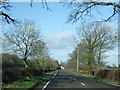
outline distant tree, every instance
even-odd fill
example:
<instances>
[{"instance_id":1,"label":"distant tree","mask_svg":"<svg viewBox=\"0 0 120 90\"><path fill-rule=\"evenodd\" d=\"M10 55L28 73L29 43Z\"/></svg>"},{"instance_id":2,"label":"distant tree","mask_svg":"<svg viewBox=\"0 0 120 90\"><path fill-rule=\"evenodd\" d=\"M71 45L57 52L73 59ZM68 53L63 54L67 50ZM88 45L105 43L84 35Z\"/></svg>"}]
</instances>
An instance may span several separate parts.
<instances>
[{"instance_id":1,"label":"distant tree","mask_svg":"<svg viewBox=\"0 0 120 90\"><path fill-rule=\"evenodd\" d=\"M79 62L79 69L82 70L87 70L88 57L86 45L85 43L81 43L77 44L77 45L71 54L69 54L69 58L67 62L68 68L70 68L76 70L77 68L77 57L79 59L78 64Z\"/></svg>"},{"instance_id":2,"label":"distant tree","mask_svg":"<svg viewBox=\"0 0 120 90\"><path fill-rule=\"evenodd\" d=\"M106 66L109 68L111 68L111 66L109 65Z\"/></svg>"},{"instance_id":3,"label":"distant tree","mask_svg":"<svg viewBox=\"0 0 120 90\"><path fill-rule=\"evenodd\" d=\"M112 66L113 68L117 68L117 67L114 63Z\"/></svg>"},{"instance_id":4,"label":"distant tree","mask_svg":"<svg viewBox=\"0 0 120 90\"><path fill-rule=\"evenodd\" d=\"M67 69L72 70L76 70L77 65L76 64L76 60L68 59L66 66Z\"/></svg>"},{"instance_id":5,"label":"distant tree","mask_svg":"<svg viewBox=\"0 0 120 90\"><path fill-rule=\"evenodd\" d=\"M4 39L3 46L4 52L7 52L16 54L22 57L26 67L27 67L27 61L28 57L33 56L33 57L37 55L39 53L37 52L42 52L42 51L44 48L44 43L42 39L41 38L40 33L38 28L35 24L34 22L27 20L26 20L18 26L13 27L11 32L11 30L9 30L6 34L5 32L4 37L3 41Z\"/></svg>"},{"instance_id":6,"label":"distant tree","mask_svg":"<svg viewBox=\"0 0 120 90\"><path fill-rule=\"evenodd\" d=\"M120 64L119 63L118 68L120 68Z\"/></svg>"}]
</instances>

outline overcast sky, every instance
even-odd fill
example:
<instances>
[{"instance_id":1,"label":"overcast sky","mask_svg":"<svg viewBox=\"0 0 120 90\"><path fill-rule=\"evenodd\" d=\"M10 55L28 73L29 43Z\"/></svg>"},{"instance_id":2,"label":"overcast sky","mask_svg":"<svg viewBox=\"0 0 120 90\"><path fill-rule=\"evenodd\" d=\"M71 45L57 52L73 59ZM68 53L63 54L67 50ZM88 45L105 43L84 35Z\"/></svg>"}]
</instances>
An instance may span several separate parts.
<instances>
[{"instance_id":1,"label":"overcast sky","mask_svg":"<svg viewBox=\"0 0 120 90\"><path fill-rule=\"evenodd\" d=\"M51 11L47 11L44 7L43 9L40 2L36 3L33 3L33 8L30 7L30 3L28 2L25 3L25 2L20 3L16 2L11 2L11 5L13 5L10 12L7 11L8 14L9 12L11 16L18 20L22 20L26 19L35 20L39 26L44 37L44 39L49 49L51 57L55 59L55 60L62 61L66 61L68 58L68 54L72 52L74 48L75 41L74 37L76 36L76 27L80 26L80 21L74 24L69 23L65 23L67 19L69 12L70 14L70 9L67 7L63 7L63 4L52 2L54 3L48 3L49 7L53 10ZM109 52L107 52L107 54L109 57L104 60L107 61L109 65L116 64L117 66L118 60L117 56L118 54L117 48L115 48L115 49ZM100 15L95 15L96 19L101 19L102 16L106 17L111 13L112 13L111 9L107 7L107 8L102 9L102 13L104 13L103 15L99 16ZM112 22L110 25L113 26L113 30L116 30L117 32L117 23ZM10 25L5 25L7 24L3 25L4 31L2 32L6 32L8 29ZM90 21L92 21L91 19Z\"/></svg>"}]
</instances>

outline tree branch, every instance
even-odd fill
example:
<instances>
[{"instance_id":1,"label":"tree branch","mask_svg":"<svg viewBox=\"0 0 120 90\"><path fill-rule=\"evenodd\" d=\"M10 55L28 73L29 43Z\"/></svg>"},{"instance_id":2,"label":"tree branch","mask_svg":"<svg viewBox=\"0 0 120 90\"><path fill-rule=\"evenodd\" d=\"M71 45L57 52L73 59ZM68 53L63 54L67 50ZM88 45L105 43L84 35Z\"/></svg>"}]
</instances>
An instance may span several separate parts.
<instances>
[{"instance_id":1,"label":"tree branch","mask_svg":"<svg viewBox=\"0 0 120 90\"><path fill-rule=\"evenodd\" d=\"M108 6L113 6L119 8L120 8L120 5L119 4L108 2L110 3L102 2L92 2L90 2L95 4L93 5L97 5Z\"/></svg>"},{"instance_id":2,"label":"tree branch","mask_svg":"<svg viewBox=\"0 0 120 90\"><path fill-rule=\"evenodd\" d=\"M4 17L6 21L6 22L10 24L10 22L11 20L14 24L15 20L15 19L12 18L7 14L1 11L0 10L0 15L4 16Z\"/></svg>"},{"instance_id":3,"label":"tree branch","mask_svg":"<svg viewBox=\"0 0 120 90\"><path fill-rule=\"evenodd\" d=\"M70 14L68 19L67 22L73 22L74 23L80 19L80 18L83 19L83 15L84 16L88 15L90 18L91 16L89 16L90 11L91 11L93 7L100 6L113 6L113 14L107 18L108 19L102 20L106 22L111 20L111 18L112 18L119 12L118 8L120 8L120 5L116 3L108 2L100 2L91 1L87 2L77 3L74 5L72 5L76 7L76 10L75 8L71 14Z\"/></svg>"}]
</instances>

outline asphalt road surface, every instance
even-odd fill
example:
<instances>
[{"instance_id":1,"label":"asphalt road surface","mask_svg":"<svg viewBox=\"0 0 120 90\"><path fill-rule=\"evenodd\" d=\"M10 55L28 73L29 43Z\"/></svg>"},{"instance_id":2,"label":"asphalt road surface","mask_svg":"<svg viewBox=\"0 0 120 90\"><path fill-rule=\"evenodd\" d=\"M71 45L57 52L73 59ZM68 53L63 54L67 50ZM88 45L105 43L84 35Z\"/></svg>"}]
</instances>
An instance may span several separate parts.
<instances>
[{"instance_id":1,"label":"asphalt road surface","mask_svg":"<svg viewBox=\"0 0 120 90\"><path fill-rule=\"evenodd\" d=\"M61 70L59 70L56 74L50 81L46 86L44 89L45 90L54 89L58 90L56 89L62 89L60 90L65 89L77 89L82 90L79 88L86 88L85 90L88 88L88 89L93 88L91 89L98 90L98 89L101 90L105 89L112 90L120 90L119 87L111 85L105 83L99 82L95 80L87 78L81 76L77 76L68 72Z\"/></svg>"}]
</instances>

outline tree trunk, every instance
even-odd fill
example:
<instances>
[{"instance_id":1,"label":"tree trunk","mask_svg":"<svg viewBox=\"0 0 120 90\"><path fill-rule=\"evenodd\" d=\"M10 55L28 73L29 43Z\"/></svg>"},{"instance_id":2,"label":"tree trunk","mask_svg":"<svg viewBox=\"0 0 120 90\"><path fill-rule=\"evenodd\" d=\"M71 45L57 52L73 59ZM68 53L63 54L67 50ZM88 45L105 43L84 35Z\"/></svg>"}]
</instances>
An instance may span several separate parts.
<instances>
[{"instance_id":1,"label":"tree trunk","mask_svg":"<svg viewBox=\"0 0 120 90\"><path fill-rule=\"evenodd\" d=\"M98 59L98 64L101 65L101 52L99 52Z\"/></svg>"},{"instance_id":2,"label":"tree trunk","mask_svg":"<svg viewBox=\"0 0 120 90\"><path fill-rule=\"evenodd\" d=\"M92 62L89 62L88 67L88 72L91 76L92 75L93 67L91 63Z\"/></svg>"},{"instance_id":3,"label":"tree trunk","mask_svg":"<svg viewBox=\"0 0 120 90\"><path fill-rule=\"evenodd\" d=\"M28 47L25 43L26 47L26 48L23 60L24 60L25 67L28 67L27 60L28 48Z\"/></svg>"},{"instance_id":4,"label":"tree trunk","mask_svg":"<svg viewBox=\"0 0 120 90\"><path fill-rule=\"evenodd\" d=\"M27 58L26 56L23 60L24 62L25 67L28 67Z\"/></svg>"},{"instance_id":5,"label":"tree trunk","mask_svg":"<svg viewBox=\"0 0 120 90\"><path fill-rule=\"evenodd\" d=\"M94 63L94 59L93 48L90 48L89 51L89 55L88 62L89 70L88 68L89 74L91 74L92 75Z\"/></svg>"}]
</instances>

